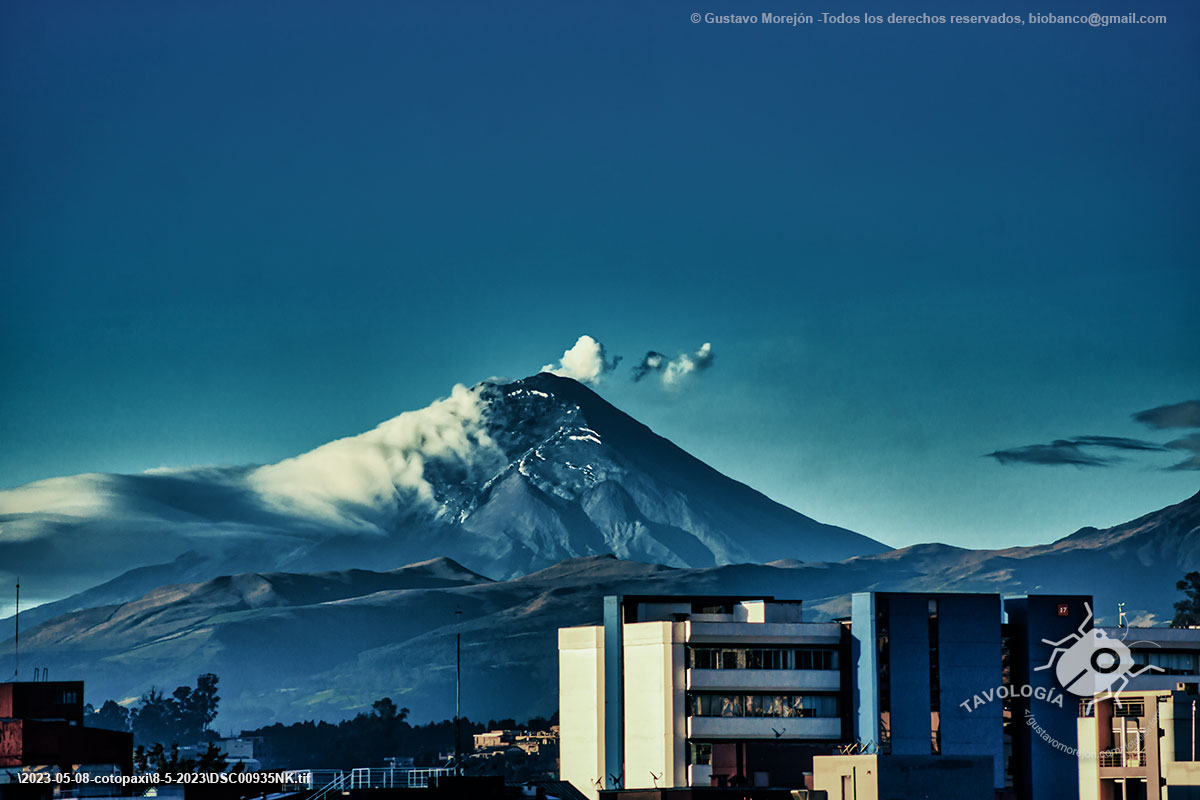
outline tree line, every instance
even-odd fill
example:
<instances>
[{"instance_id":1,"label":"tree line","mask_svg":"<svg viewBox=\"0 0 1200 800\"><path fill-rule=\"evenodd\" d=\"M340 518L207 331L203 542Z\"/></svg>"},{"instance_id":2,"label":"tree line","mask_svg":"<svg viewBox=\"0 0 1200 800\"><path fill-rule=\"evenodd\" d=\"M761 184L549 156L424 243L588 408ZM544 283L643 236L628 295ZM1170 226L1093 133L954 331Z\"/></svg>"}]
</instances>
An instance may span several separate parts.
<instances>
[{"instance_id":1,"label":"tree line","mask_svg":"<svg viewBox=\"0 0 1200 800\"><path fill-rule=\"evenodd\" d=\"M397 707L389 697L374 701L370 710L340 722L308 721L285 725L281 723L241 732L243 737L259 737L263 741L263 768L315 768L347 769L357 767L383 767L389 757L412 758L416 767L442 766L445 762L444 756L454 752L456 723L451 719L414 725L408 721L409 709ZM521 725L514 719L489 720L486 724L462 718L459 725L461 754L469 754L473 748L473 735L490 730L545 730L558 721L556 712L552 718L535 717ZM515 753L507 755L502 764L492 764L491 772L502 771L519 777L523 772L537 773L554 770L553 762L546 770L541 769L539 758L519 756ZM467 762L467 771L472 772L472 762Z\"/></svg>"},{"instance_id":2,"label":"tree line","mask_svg":"<svg viewBox=\"0 0 1200 800\"><path fill-rule=\"evenodd\" d=\"M490 730L545 730L557 722L557 712L550 718L535 717L521 725L513 718L475 722L462 717L457 727L452 719L413 725L408 720L409 711L385 697L374 702L370 710L340 722L308 721L285 725L280 723L242 732L241 737L260 739L256 752L264 768L325 768L384 767L388 758L413 758L415 766L443 766L447 755L454 752L456 726L462 755L473 750L473 735ZM110 699L97 708L85 705L85 726L133 733L135 746L134 763L139 772L223 771L229 764L214 742L219 735L209 727L217 715L220 700L217 675L209 673L198 676L195 687L179 686L169 696L155 686L141 696L134 706L127 708ZM554 754L529 755L508 753L491 759L467 761L466 772L498 772L520 779L554 771ZM180 748L207 745L196 757L181 756Z\"/></svg>"},{"instance_id":3,"label":"tree line","mask_svg":"<svg viewBox=\"0 0 1200 800\"><path fill-rule=\"evenodd\" d=\"M219 678L214 673L199 675L195 687L179 686L168 696L155 686L141 696L137 704L131 708L124 707L110 699L97 708L88 703L84 710L84 722L85 726L133 733L135 744L146 747L202 744L218 737L209 727L217 715L220 698L217 692Z\"/></svg>"}]
</instances>

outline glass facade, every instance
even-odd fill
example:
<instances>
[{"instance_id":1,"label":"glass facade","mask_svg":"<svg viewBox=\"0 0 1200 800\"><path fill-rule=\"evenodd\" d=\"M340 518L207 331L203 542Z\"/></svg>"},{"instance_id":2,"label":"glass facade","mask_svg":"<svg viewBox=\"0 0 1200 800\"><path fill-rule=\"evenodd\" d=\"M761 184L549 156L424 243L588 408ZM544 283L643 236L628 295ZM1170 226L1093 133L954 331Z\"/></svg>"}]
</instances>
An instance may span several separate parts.
<instances>
[{"instance_id":1,"label":"glass facade","mask_svg":"<svg viewBox=\"0 0 1200 800\"><path fill-rule=\"evenodd\" d=\"M689 711L692 716L713 717L775 717L784 718L807 717L821 717L826 718L839 716L837 695L803 694L717 693L691 693L688 700Z\"/></svg>"},{"instance_id":2,"label":"glass facade","mask_svg":"<svg viewBox=\"0 0 1200 800\"><path fill-rule=\"evenodd\" d=\"M930 685L930 752L934 755L941 754L940 706L939 624L938 626L939 604L938 599L930 599L927 604L929 653L930 663L929 667Z\"/></svg>"},{"instance_id":3,"label":"glass facade","mask_svg":"<svg viewBox=\"0 0 1200 800\"><path fill-rule=\"evenodd\" d=\"M688 750L688 763L696 765L711 765L712 761L712 743L708 742L691 742L690 740Z\"/></svg>"},{"instance_id":4,"label":"glass facade","mask_svg":"<svg viewBox=\"0 0 1200 800\"><path fill-rule=\"evenodd\" d=\"M1179 675L1198 675L1197 662L1197 652L1156 651L1136 650L1131 653L1134 664L1140 666L1148 664L1160 667L1164 671L1158 674Z\"/></svg>"},{"instance_id":5,"label":"glass facade","mask_svg":"<svg viewBox=\"0 0 1200 800\"><path fill-rule=\"evenodd\" d=\"M891 754L890 720L891 694L890 671L890 605L887 597L876 597L876 655L879 713L879 739L876 750L881 754Z\"/></svg>"},{"instance_id":6,"label":"glass facade","mask_svg":"<svg viewBox=\"0 0 1200 800\"><path fill-rule=\"evenodd\" d=\"M811 647L791 648L766 647L750 648L726 647L689 647L688 668L705 669L777 669L838 670L838 651L834 648Z\"/></svg>"}]
</instances>

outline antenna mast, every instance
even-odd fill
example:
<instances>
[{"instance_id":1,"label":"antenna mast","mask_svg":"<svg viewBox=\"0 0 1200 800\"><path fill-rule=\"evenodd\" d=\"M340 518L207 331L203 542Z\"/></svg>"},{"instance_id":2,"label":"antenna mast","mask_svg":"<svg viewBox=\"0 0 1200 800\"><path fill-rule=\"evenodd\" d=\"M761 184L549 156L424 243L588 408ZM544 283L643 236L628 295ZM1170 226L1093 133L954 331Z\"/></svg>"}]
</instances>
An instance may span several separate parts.
<instances>
[{"instance_id":1,"label":"antenna mast","mask_svg":"<svg viewBox=\"0 0 1200 800\"><path fill-rule=\"evenodd\" d=\"M455 774L459 775L463 774L460 749L461 743L461 630L456 632L456 699L455 722ZM456 608L456 624L461 620L462 608Z\"/></svg>"},{"instance_id":2,"label":"antenna mast","mask_svg":"<svg viewBox=\"0 0 1200 800\"><path fill-rule=\"evenodd\" d=\"M14 636L14 671L13 680L17 679L19 675L19 600L20 586L18 577L16 584L16 603L14 617L14 625L15 629Z\"/></svg>"}]
</instances>

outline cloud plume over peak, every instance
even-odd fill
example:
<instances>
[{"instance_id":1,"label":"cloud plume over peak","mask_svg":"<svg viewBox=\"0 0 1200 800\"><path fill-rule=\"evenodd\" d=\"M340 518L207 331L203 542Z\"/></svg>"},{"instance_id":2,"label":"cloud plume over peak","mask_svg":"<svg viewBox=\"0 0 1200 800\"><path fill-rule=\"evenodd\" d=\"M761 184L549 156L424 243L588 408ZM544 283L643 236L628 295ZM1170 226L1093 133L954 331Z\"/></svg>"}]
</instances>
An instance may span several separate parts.
<instances>
[{"instance_id":1,"label":"cloud plume over peak","mask_svg":"<svg viewBox=\"0 0 1200 800\"><path fill-rule=\"evenodd\" d=\"M654 351L648 351L640 363L633 368L632 375L632 379L635 383L641 381L647 374L659 372L663 367L667 361L667 357L661 353Z\"/></svg>"},{"instance_id":2,"label":"cloud plume over peak","mask_svg":"<svg viewBox=\"0 0 1200 800\"><path fill-rule=\"evenodd\" d=\"M423 505L436 507L435 493L426 473L431 466L442 474L452 473L468 480L503 463L503 453L486 432L486 410L479 389L456 385L449 397L436 401L426 408L403 413L365 433L333 441L301 455L255 469L247 475L246 484L271 506L286 513L297 513L350 528L372 528L378 509L395 505L402 492Z\"/></svg>"},{"instance_id":3,"label":"cloud plume over peak","mask_svg":"<svg viewBox=\"0 0 1200 800\"><path fill-rule=\"evenodd\" d=\"M583 383L593 384L597 382L606 374L614 370L621 359L620 356L609 357L603 344L589 335L585 334L580 336L574 345L563 353L558 365L548 364L542 367L541 371L576 380Z\"/></svg>"},{"instance_id":4,"label":"cloud plume over peak","mask_svg":"<svg viewBox=\"0 0 1200 800\"><path fill-rule=\"evenodd\" d=\"M711 343L706 342L693 353L682 353L671 360L658 351L648 351L639 364L634 367L632 377L636 383L651 374L658 374L664 386L675 387L688 375L706 370L712 366L715 356Z\"/></svg>"}]
</instances>

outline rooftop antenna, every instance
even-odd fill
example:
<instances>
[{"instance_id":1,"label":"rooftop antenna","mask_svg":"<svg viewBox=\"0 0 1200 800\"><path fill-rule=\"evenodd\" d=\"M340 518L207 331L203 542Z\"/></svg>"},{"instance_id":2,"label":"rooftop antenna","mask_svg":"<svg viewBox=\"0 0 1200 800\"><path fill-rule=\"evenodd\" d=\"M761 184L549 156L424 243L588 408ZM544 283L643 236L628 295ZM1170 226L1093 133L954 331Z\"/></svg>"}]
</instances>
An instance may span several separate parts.
<instances>
[{"instance_id":1,"label":"rooftop antenna","mask_svg":"<svg viewBox=\"0 0 1200 800\"><path fill-rule=\"evenodd\" d=\"M455 766L456 774L463 775L460 750L461 743L461 630L456 630L456 700L455 723ZM458 628L461 620L461 607L456 606L456 628Z\"/></svg>"},{"instance_id":2,"label":"rooftop antenna","mask_svg":"<svg viewBox=\"0 0 1200 800\"><path fill-rule=\"evenodd\" d=\"M1118 628L1127 628L1127 623L1126 613L1124 610L1125 602L1118 602Z\"/></svg>"},{"instance_id":3,"label":"rooftop antenna","mask_svg":"<svg viewBox=\"0 0 1200 800\"><path fill-rule=\"evenodd\" d=\"M15 629L14 638L14 672L12 680L16 681L19 675L19 601L20 585L18 576L16 584L16 601L14 617L14 625Z\"/></svg>"}]
</instances>

